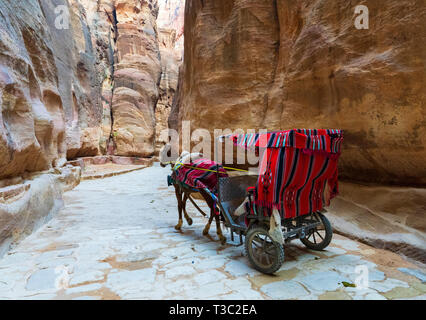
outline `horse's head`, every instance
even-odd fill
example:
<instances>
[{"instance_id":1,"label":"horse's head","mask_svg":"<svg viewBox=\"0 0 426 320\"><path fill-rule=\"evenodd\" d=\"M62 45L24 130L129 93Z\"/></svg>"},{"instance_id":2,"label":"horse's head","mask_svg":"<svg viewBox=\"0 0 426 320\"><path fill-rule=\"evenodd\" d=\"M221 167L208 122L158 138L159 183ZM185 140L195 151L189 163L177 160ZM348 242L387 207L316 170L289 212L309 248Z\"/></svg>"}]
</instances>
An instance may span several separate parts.
<instances>
[{"instance_id":1,"label":"horse's head","mask_svg":"<svg viewBox=\"0 0 426 320\"><path fill-rule=\"evenodd\" d=\"M200 153L191 153L187 151L183 151L179 157L174 161L166 161L165 158L166 158L164 154L162 153L160 153L160 164L162 167L166 167L169 164L173 165L176 163L190 163L195 160L202 158L204 156Z\"/></svg>"},{"instance_id":2,"label":"horse's head","mask_svg":"<svg viewBox=\"0 0 426 320\"><path fill-rule=\"evenodd\" d=\"M195 160L200 159L204 156L200 153L190 153L186 151L183 151L179 158L176 161L176 163L181 163L188 164Z\"/></svg>"}]
</instances>

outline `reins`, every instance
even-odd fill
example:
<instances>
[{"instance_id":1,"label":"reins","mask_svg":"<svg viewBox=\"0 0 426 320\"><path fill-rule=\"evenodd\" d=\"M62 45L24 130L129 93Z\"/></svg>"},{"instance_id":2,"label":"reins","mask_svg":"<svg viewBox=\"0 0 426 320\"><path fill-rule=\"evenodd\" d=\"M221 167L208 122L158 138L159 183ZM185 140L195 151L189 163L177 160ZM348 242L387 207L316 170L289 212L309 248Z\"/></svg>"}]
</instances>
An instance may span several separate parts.
<instances>
[{"instance_id":1,"label":"reins","mask_svg":"<svg viewBox=\"0 0 426 320\"><path fill-rule=\"evenodd\" d=\"M199 168L191 166L186 164L180 163L166 162L168 163L164 163L165 165L170 164L174 165L174 167L173 166L172 170L176 168L175 167L177 165L183 166L194 170L196 170L211 172L216 172L216 170L212 170L203 168ZM247 170L241 169L229 167L221 167L227 170L245 172L250 172Z\"/></svg>"},{"instance_id":2,"label":"reins","mask_svg":"<svg viewBox=\"0 0 426 320\"><path fill-rule=\"evenodd\" d=\"M207 217L207 214L202 211L192 198L191 195L188 195L188 198L191 202L201 214L205 217Z\"/></svg>"}]
</instances>

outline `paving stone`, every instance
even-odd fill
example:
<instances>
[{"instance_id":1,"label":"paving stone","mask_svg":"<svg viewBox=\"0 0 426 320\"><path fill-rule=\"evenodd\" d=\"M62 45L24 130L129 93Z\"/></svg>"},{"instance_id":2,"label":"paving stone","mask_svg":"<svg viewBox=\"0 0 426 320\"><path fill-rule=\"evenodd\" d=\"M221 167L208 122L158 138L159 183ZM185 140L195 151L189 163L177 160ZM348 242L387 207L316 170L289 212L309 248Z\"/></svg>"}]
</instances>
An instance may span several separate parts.
<instances>
[{"instance_id":1,"label":"paving stone","mask_svg":"<svg viewBox=\"0 0 426 320\"><path fill-rule=\"evenodd\" d=\"M168 246L168 245L164 243L160 243L158 242L156 243L151 243L144 245L143 244L143 249L148 251L161 249L163 248L167 248Z\"/></svg>"},{"instance_id":2,"label":"paving stone","mask_svg":"<svg viewBox=\"0 0 426 320\"><path fill-rule=\"evenodd\" d=\"M239 293L241 297L240 299L249 300L260 300L264 299L262 295L258 292L250 289L250 290L239 291Z\"/></svg>"},{"instance_id":3,"label":"paving stone","mask_svg":"<svg viewBox=\"0 0 426 320\"><path fill-rule=\"evenodd\" d=\"M167 280L160 286L162 287L167 291L166 296L174 296L175 294L179 294L185 291L196 289L197 285L189 279L183 279Z\"/></svg>"},{"instance_id":4,"label":"paving stone","mask_svg":"<svg viewBox=\"0 0 426 320\"><path fill-rule=\"evenodd\" d=\"M300 262L296 261L297 260L287 261L285 260L283 264L279 270L278 269L277 273L284 270L290 270L294 268L295 268L300 265Z\"/></svg>"},{"instance_id":5,"label":"paving stone","mask_svg":"<svg viewBox=\"0 0 426 320\"><path fill-rule=\"evenodd\" d=\"M88 282L93 282L101 280L104 278L104 273L100 271L90 271L83 273L72 276L72 277L69 283L71 286L80 284Z\"/></svg>"},{"instance_id":6,"label":"paving stone","mask_svg":"<svg viewBox=\"0 0 426 320\"><path fill-rule=\"evenodd\" d=\"M407 283L396 279L386 279L385 281L379 282L370 281L369 284L369 288L376 290L379 292L387 292L397 287L409 288L407 287L409 287Z\"/></svg>"},{"instance_id":7,"label":"paving stone","mask_svg":"<svg viewBox=\"0 0 426 320\"><path fill-rule=\"evenodd\" d=\"M166 278L169 279L175 278L183 276L193 275L196 273L194 268L191 266L177 266L177 267L167 270L165 276L166 274Z\"/></svg>"},{"instance_id":8,"label":"paving stone","mask_svg":"<svg viewBox=\"0 0 426 320\"><path fill-rule=\"evenodd\" d=\"M226 263L230 261L230 260L225 257L227 256L218 256L214 257L206 257L199 262L193 265L198 270L202 271L206 270L219 268L223 267Z\"/></svg>"},{"instance_id":9,"label":"paving stone","mask_svg":"<svg viewBox=\"0 0 426 320\"><path fill-rule=\"evenodd\" d=\"M371 292L373 293L368 293L363 296L356 296L355 295L354 300L388 300L385 297L376 292Z\"/></svg>"},{"instance_id":10,"label":"paving stone","mask_svg":"<svg viewBox=\"0 0 426 320\"><path fill-rule=\"evenodd\" d=\"M338 290L338 291L331 292L327 292L318 296L318 300L352 300L351 296L347 293L343 291Z\"/></svg>"},{"instance_id":11,"label":"paving stone","mask_svg":"<svg viewBox=\"0 0 426 320\"><path fill-rule=\"evenodd\" d=\"M55 285L56 279L57 279L59 275L55 270L56 269L41 269L43 270L38 270L33 273L29 278L26 285L26 289L29 290L37 290L56 289Z\"/></svg>"},{"instance_id":12,"label":"paving stone","mask_svg":"<svg viewBox=\"0 0 426 320\"><path fill-rule=\"evenodd\" d=\"M232 290L240 292L244 292L252 289L252 285L250 281L248 279L244 278L239 278L235 279L227 279L223 281L224 285Z\"/></svg>"},{"instance_id":13,"label":"paving stone","mask_svg":"<svg viewBox=\"0 0 426 320\"><path fill-rule=\"evenodd\" d=\"M68 257L73 255L75 251L74 249L71 249L67 250L61 250L57 252L57 257Z\"/></svg>"},{"instance_id":14,"label":"paving stone","mask_svg":"<svg viewBox=\"0 0 426 320\"><path fill-rule=\"evenodd\" d=\"M348 239L346 240L338 239L334 239L332 240L333 244L334 244L339 246L346 250L351 251L358 251L360 250L357 242Z\"/></svg>"},{"instance_id":15,"label":"paving stone","mask_svg":"<svg viewBox=\"0 0 426 320\"><path fill-rule=\"evenodd\" d=\"M133 283L153 284L155 280L156 270L152 268L148 268L144 269L131 271L122 271L112 272L108 275L106 285L113 289L120 288Z\"/></svg>"},{"instance_id":16,"label":"paving stone","mask_svg":"<svg viewBox=\"0 0 426 320\"><path fill-rule=\"evenodd\" d=\"M292 280L287 281L282 281L270 283L265 285L261 287L261 291L273 299L287 300L290 299L303 299L310 294L302 285Z\"/></svg>"},{"instance_id":17,"label":"paving stone","mask_svg":"<svg viewBox=\"0 0 426 320\"><path fill-rule=\"evenodd\" d=\"M199 274L198 274L194 277L194 281L200 286L202 286L209 283L212 283L220 281L223 279L227 278L226 275L216 270L212 270Z\"/></svg>"},{"instance_id":18,"label":"paving stone","mask_svg":"<svg viewBox=\"0 0 426 320\"><path fill-rule=\"evenodd\" d=\"M177 247L179 248L174 248L166 250L162 252L162 255L166 257L176 257L181 258L185 256L186 255L193 255L194 253L195 252L190 249L192 248L186 247Z\"/></svg>"},{"instance_id":19,"label":"paving stone","mask_svg":"<svg viewBox=\"0 0 426 320\"><path fill-rule=\"evenodd\" d=\"M333 291L337 290L339 287L343 287L342 281L348 281L348 279L342 276L335 272L330 271L328 272L320 272L301 278L300 281L302 283L310 290L314 290L318 292Z\"/></svg>"},{"instance_id":20,"label":"paving stone","mask_svg":"<svg viewBox=\"0 0 426 320\"><path fill-rule=\"evenodd\" d=\"M321 254L329 256L331 256L345 254L346 252L345 250L337 247L328 246L324 251L321 251Z\"/></svg>"},{"instance_id":21,"label":"paving stone","mask_svg":"<svg viewBox=\"0 0 426 320\"><path fill-rule=\"evenodd\" d=\"M130 253L126 255L120 256L119 255L116 259L117 262L139 262L156 259L159 255L158 251L143 251L145 252L140 252Z\"/></svg>"},{"instance_id":22,"label":"paving stone","mask_svg":"<svg viewBox=\"0 0 426 320\"><path fill-rule=\"evenodd\" d=\"M55 298L56 298L56 294L33 294L35 295L25 296L24 296L19 299L26 300L51 300Z\"/></svg>"},{"instance_id":23,"label":"paving stone","mask_svg":"<svg viewBox=\"0 0 426 320\"><path fill-rule=\"evenodd\" d=\"M28 253L22 252L24 253L16 253L8 255L5 255L0 261L0 268L3 267L13 267L17 265L24 264L32 263L34 259L34 255Z\"/></svg>"},{"instance_id":24,"label":"paving stone","mask_svg":"<svg viewBox=\"0 0 426 320\"><path fill-rule=\"evenodd\" d=\"M75 265L76 261L77 260L71 257L64 257L62 258L56 258L41 260L41 258L37 264L38 269L39 268L49 268L54 269L60 267L64 267L71 268Z\"/></svg>"},{"instance_id":25,"label":"paving stone","mask_svg":"<svg viewBox=\"0 0 426 320\"><path fill-rule=\"evenodd\" d=\"M416 288L412 287L405 288L401 287L397 287L387 292L382 294L384 296L388 299L392 300L402 298L410 298L414 297L419 296L425 293L426 291L421 291Z\"/></svg>"},{"instance_id":26,"label":"paving stone","mask_svg":"<svg viewBox=\"0 0 426 320\"><path fill-rule=\"evenodd\" d=\"M426 295L423 295L419 296L407 298L403 298L397 299L394 300L426 300Z\"/></svg>"},{"instance_id":27,"label":"paving stone","mask_svg":"<svg viewBox=\"0 0 426 320\"><path fill-rule=\"evenodd\" d=\"M220 296L228 293L232 290L230 290L223 285L223 284L219 282L220 283L215 283L209 284L190 290L186 291L185 294L188 298L189 299L197 300L208 299L216 299Z\"/></svg>"},{"instance_id":28,"label":"paving stone","mask_svg":"<svg viewBox=\"0 0 426 320\"><path fill-rule=\"evenodd\" d=\"M88 261L83 259L79 259L76 263L72 269L74 274L79 274L94 271L100 271L107 270L111 268L111 266L109 263L96 261Z\"/></svg>"},{"instance_id":29,"label":"paving stone","mask_svg":"<svg viewBox=\"0 0 426 320\"><path fill-rule=\"evenodd\" d=\"M417 278L424 283L426 282L426 273L422 272L422 271L417 269L403 268L398 268L398 270L405 273L413 276Z\"/></svg>"},{"instance_id":30,"label":"paving stone","mask_svg":"<svg viewBox=\"0 0 426 320\"><path fill-rule=\"evenodd\" d=\"M178 260L176 259L178 258L174 259L170 257L163 257L163 256L154 260L152 263L153 266L162 266L175 261Z\"/></svg>"},{"instance_id":31,"label":"paving stone","mask_svg":"<svg viewBox=\"0 0 426 320\"><path fill-rule=\"evenodd\" d=\"M94 291L101 289L103 286L102 284L98 283L94 283L92 284L84 285L66 289L66 294L72 294L85 292Z\"/></svg>"},{"instance_id":32,"label":"paving stone","mask_svg":"<svg viewBox=\"0 0 426 320\"><path fill-rule=\"evenodd\" d=\"M236 292L234 292L220 296L220 300L234 300L239 301L237 300L242 300L244 299L241 294Z\"/></svg>"},{"instance_id":33,"label":"paving stone","mask_svg":"<svg viewBox=\"0 0 426 320\"><path fill-rule=\"evenodd\" d=\"M248 265L248 260L247 262L243 262L238 260L232 260L226 264L225 271L232 275L232 276L237 277L247 275L251 275L251 276L255 275L260 274L259 272L252 268Z\"/></svg>"},{"instance_id":34,"label":"paving stone","mask_svg":"<svg viewBox=\"0 0 426 320\"><path fill-rule=\"evenodd\" d=\"M190 266L194 267L196 265L200 262L200 259L196 258L187 258L185 259L177 259L165 265L164 265L162 269L166 269L166 270L174 268L180 266Z\"/></svg>"},{"instance_id":35,"label":"paving stone","mask_svg":"<svg viewBox=\"0 0 426 320\"><path fill-rule=\"evenodd\" d=\"M99 300L102 298L98 296L79 296L81 297L76 297L71 300Z\"/></svg>"},{"instance_id":36,"label":"paving stone","mask_svg":"<svg viewBox=\"0 0 426 320\"><path fill-rule=\"evenodd\" d=\"M369 271L369 281L381 281L385 279L385 277L386 277L384 272L377 270L371 270L373 271Z\"/></svg>"}]
</instances>

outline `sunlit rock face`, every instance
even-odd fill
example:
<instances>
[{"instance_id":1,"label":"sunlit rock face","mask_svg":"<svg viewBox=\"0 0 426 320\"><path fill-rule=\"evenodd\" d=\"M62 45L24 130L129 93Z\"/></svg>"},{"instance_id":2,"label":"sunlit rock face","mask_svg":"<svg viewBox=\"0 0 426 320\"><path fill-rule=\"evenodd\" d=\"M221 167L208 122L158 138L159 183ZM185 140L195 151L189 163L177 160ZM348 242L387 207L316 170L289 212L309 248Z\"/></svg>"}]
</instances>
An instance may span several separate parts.
<instances>
[{"instance_id":1,"label":"sunlit rock face","mask_svg":"<svg viewBox=\"0 0 426 320\"><path fill-rule=\"evenodd\" d=\"M91 42L83 7L75 1L70 1L70 7L65 0L51 1L40 1L30 0L25 2L7 1L0 2L1 24L0 37L0 178L9 177L28 171L38 171L65 164L66 156L89 155L96 155L99 151L100 126L102 114L102 107L100 101L100 92L95 70L96 55ZM69 13L67 23L56 26L58 16L55 12L56 6L63 6Z\"/></svg>"},{"instance_id":2,"label":"sunlit rock face","mask_svg":"<svg viewBox=\"0 0 426 320\"><path fill-rule=\"evenodd\" d=\"M94 73L92 76L96 79L96 86L100 93L101 117L101 124L96 128L99 136L97 143L101 154L106 154L109 146L111 147L111 153L113 143L111 138L112 124L111 109L112 103L114 64L114 55L116 44L116 29L114 17L114 4L112 0L79 0L79 2L84 9L84 17L86 17L87 22L91 35L91 45L94 51L95 56Z\"/></svg>"},{"instance_id":3,"label":"sunlit rock face","mask_svg":"<svg viewBox=\"0 0 426 320\"><path fill-rule=\"evenodd\" d=\"M177 80L177 68L174 64L180 61L181 53L177 55L172 51L176 43L176 34L171 35L169 29L159 33L157 27L158 1L90 0L25 1L19 2L7 0L0 2L0 179L16 176L26 172L41 171L64 164L67 159L104 154L148 157L154 155L156 122L155 109L160 93L160 84L162 68L166 71L161 91L167 101L172 100ZM161 64L159 34L164 40L164 60ZM166 112L160 119L169 117ZM171 27L167 20L163 24Z\"/></svg>"},{"instance_id":4,"label":"sunlit rock face","mask_svg":"<svg viewBox=\"0 0 426 320\"><path fill-rule=\"evenodd\" d=\"M184 28L185 6L185 0L159 0L159 13L157 23L159 29L167 29L175 31L175 39L171 48L175 50L179 55L183 55L184 35Z\"/></svg>"},{"instance_id":5,"label":"sunlit rock face","mask_svg":"<svg viewBox=\"0 0 426 320\"><path fill-rule=\"evenodd\" d=\"M173 101L177 87L179 74L179 68L182 63L183 55L183 50L184 10L185 0L159 0L159 13L157 23L159 35L159 44L161 56L161 63L162 73L160 85L159 98L156 108L156 154L158 154L163 146L168 142L168 121L170 114Z\"/></svg>"},{"instance_id":6,"label":"sunlit rock face","mask_svg":"<svg viewBox=\"0 0 426 320\"><path fill-rule=\"evenodd\" d=\"M161 71L160 53L158 43L156 21L158 10L157 1L128 1L120 0L115 2L115 12L117 20L117 36L114 78L114 89L112 101L113 127L113 132L115 147L115 154L123 156L153 156L155 139L155 108L158 98L158 86L160 81Z\"/></svg>"},{"instance_id":7,"label":"sunlit rock face","mask_svg":"<svg viewBox=\"0 0 426 320\"><path fill-rule=\"evenodd\" d=\"M156 133L156 155L160 150L168 141L168 120L171 108L177 87L179 71L179 67L182 62L182 51L175 49L174 44L175 46L176 32L172 29L159 29L159 38L161 57L161 79L159 89L159 99L157 103L155 111Z\"/></svg>"},{"instance_id":8,"label":"sunlit rock face","mask_svg":"<svg viewBox=\"0 0 426 320\"><path fill-rule=\"evenodd\" d=\"M425 185L426 129L424 54L426 50L426 13L424 2L416 0L403 2L390 0L353 2L343 0L333 1L320 0L310 1L295 1L205 0L201 1L187 1L185 12L185 53L181 87L170 120L171 126L179 127L182 120L191 120L192 128L222 129L253 128L281 129L302 128L340 128L345 130L345 140L341 163L341 176L352 180L387 183ZM356 29L355 22L360 13L354 13L358 4L366 5L369 10L369 29Z\"/></svg>"}]
</instances>

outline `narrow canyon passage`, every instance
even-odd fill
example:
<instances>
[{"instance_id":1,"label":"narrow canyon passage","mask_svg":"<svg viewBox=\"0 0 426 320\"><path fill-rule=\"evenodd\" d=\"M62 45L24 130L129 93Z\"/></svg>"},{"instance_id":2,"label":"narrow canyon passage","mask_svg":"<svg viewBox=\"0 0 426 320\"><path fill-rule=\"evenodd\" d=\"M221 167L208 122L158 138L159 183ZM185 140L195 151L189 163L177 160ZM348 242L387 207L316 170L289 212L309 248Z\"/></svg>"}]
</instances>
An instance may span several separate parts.
<instances>
[{"instance_id":1,"label":"narrow canyon passage","mask_svg":"<svg viewBox=\"0 0 426 320\"><path fill-rule=\"evenodd\" d=\"M337 0L261 0L0 0L0 299L83 299L87 300L152 299L228 299L232 300L305 299L413 299L426 300L426 119L425 96L426 9L424 1L372 0L355 1ZM207 221L189 201L187 208L194 223L177 232L178 210L174 187L168 187L166 177L172 172L157 163L177 163L178 155L201 152L204 158L221 162L231 176L255 165L248 159L237 159L250 143L259 154L259 178L256 185L267 191L254 194L262 209L281 207L283 216L298 216L296 228L306 215L325 208L334 233L330 246L321 252L309 250L298 239L284 246L285 255L282 267L272 276L255 271L238 239L231 241L230 231L223 227L227 242L222 246L213 223L208 237L202 234ZM263 158L255 136L265 130L271 133L268 148L276 151ZM215 158L213 141L220 134L232 137ZM246 134L240 144L231 134ZM237 184L247 197L246 185ZM305 237L305 229L299 229L297 236ZM207 212L205 202L196 201Z\"/></svg>"},{"instance_id":2,"label":"narrow canyon passage","mask_svg":"<svg viewBox=\"0 0 426 320\"><path fill-rule=\"evenodd\" d=\"M222 247L217 239L214 226L210 231L211 237L203 237L202 230L207 221L188 204L190 215L195 219L192 227L185 224L181 233L173 229L177 221L176 201L173 188L167 188L166 177L170 170L155 166L123 175L98 180L84 181L72 191L65 193L65 208L37 231L25 239L0 260L0 299L18 298L29 299L252 299L366 299L425 298L426 286L417 278L401 271L412 272L419 269L393 253L373 248L337 235L325 252L308 251L298 240L285 247L285 263L275 276L262 275L250 267L242 246L231 242L227 231L228 243ZM355 283L360 275L356 269L368 268L369 279L368 288L361 289L343 285Z\"/></svg>"}]
</instances>

